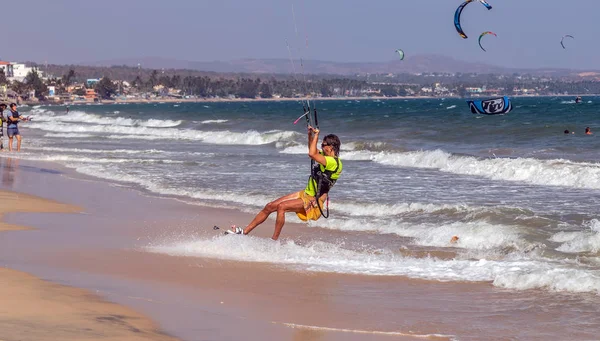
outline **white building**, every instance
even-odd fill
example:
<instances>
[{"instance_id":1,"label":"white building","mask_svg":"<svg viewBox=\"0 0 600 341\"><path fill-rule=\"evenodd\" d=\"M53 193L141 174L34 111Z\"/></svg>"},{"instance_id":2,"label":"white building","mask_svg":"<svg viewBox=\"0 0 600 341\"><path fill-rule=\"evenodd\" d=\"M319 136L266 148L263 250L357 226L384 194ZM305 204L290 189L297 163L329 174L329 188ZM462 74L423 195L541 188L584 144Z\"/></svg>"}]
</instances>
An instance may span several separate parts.
<instances>
[{"instance_id":1,"label":"white building","mask_svg":"<svg viewBox=\"0 0 600 341\"><path fill-rule=\"evenodd\" d=\"M9 80L16 80L17 80L22 82L29 73L35 70L38 74L40 78L44 78L42 71L34 67L29 67L24 64L16 63L11 62L13 73L12 79L10 77Z\"/></svg>"},{"instance_id":2,"label":"white building","mask_svg":"<svg viewBox=\"0 0 600 341\"><path fill-rule=\"evenodd\" d=\"M43 78L43 73L38 69L34 67L29 67L24 64L14 62L10 62L0 61L0 68L4 71L6 78L10 81L18 80L22 82L29 73L34 70L38 72L40 78Z\"/></svg>"}]
</instances>

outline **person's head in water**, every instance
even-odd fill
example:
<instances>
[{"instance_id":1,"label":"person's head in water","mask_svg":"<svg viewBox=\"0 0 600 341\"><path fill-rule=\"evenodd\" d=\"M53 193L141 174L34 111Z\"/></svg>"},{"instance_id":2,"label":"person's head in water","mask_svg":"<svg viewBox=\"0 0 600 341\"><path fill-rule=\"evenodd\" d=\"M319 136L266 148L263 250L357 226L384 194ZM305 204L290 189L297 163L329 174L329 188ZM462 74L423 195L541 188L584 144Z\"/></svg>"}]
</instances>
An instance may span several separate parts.
<instances>
[{"instance_id":1,"label":"person's head in water","mask_svg":"<svg viewBox=\"0 0 600 341\"><path fill-rule=\"evenodd\" d=\"M326 155L331 156L339 157L339 153L341 145L340 139L335 135L333 134L329 134L323 138L323 141L321 146L323 151Z\"/></svg>"},{"instance_id":2,"label":"person's head in water","mask_svg":"<svg viewBox=\"0 0 600 341\"><path fill-rule=\"evenodd\" d=\"M569 134L570 133L569 130L564 130L564 134Z\"/></svg>"},{"instance_id":3,"label":"person's head in water","mask_svg":"<svg viewBox=\"0 0 600 341\"><path fill-rule=\"evenodd\" d=\"M585 134L589 134L588 135L592 134L591 131L590 127L586 127L585 130Z\"/></svg>"}]
</instances>

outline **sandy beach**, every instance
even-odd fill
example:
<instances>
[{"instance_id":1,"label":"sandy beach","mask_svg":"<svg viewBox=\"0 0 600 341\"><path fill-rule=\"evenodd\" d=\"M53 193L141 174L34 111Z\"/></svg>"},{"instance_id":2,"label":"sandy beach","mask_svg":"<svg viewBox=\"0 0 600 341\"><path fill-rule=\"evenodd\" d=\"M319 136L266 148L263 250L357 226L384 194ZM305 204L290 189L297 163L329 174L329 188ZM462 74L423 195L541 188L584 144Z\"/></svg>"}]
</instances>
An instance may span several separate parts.
<instances>
[{"instance_id":1,"label":"sandy beach","mask_svg":"<svg viewBox=\"0 0 600 341\"><path fill-rule=\"evenodd\" d=\"M0 310L0 339L5 340L160 340L168 341L176 339L159 332L156 325L146 317L132 310L116 304L107 302L86 290L60 285L45 281L25 273L5 268L0 268L0 299L2 303ZM0 191L0 216L11 213L79 213L81 208L60 203L17 192ZM5 223L3 220L0 224L0 231L30 230L32 227ZM26 249L27 245L20 245Z\"/></svg>"}]
</instances>

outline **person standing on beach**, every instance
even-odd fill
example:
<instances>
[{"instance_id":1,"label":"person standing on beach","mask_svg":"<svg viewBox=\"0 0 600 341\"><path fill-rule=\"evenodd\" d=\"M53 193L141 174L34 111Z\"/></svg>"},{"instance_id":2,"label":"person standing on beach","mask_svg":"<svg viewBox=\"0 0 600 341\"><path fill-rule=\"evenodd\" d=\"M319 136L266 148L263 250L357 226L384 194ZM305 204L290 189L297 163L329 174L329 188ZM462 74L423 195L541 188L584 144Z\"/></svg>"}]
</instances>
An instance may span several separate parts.
<instances>
[{"instance_id":1,"label":"person standing on beach","mask_svg":"<svg viewBox=\"0 0 600 341\"><path fill-rule=\"evenodd\" d=\"M3 113L7 106L6 104L2 103L0 105L0 150L3 150L3 129L4 129L3 125L7 120L5 118Z\"/></svg>"},{"instance_id":2,"label":"person standing on beach","mask_svg":"<svg viewBox=\"0 0 600 341\"><path fill-rule=\"evenodd\" d=\"M7 115L7 133L9 140L9 151L13 151L13 137L16 137L17 141L17 152L19 152L21 147L22 138L19 131L18 126L19 121L26 121L26 119L21 116L17 110L17 105L14 103L10 103L10 111Z\"/></svg>"},{"instance_id":3,"label":"person standing on beach","mask_svg":"<svg viewBox=\"0 0 600 341\"><path fill-rule=\"evenodd\" d=\"M305 189L300 191L289 194L279 198L267 204L256 216L245 229L234 226L232 230L227 231L228 234L248 234L256 227L264 222L271 213L277 212L275 228L272 238L274 240L278 239L285 222L285 213L290 212L295 212L300 219L304 221L313 220L318 220L322 213L323 204L328 195L329 190L335 183L339 177L342 171L342 163L339 157L339 153L341 145L340 139L336 135L332 134L325 136L321 145L322 151L317 150L317 143L319 136L319 130L309 126L308 129L308 156L317 163L318 170L311 176ZM319 201L317 204L317 195Z\"/></svg>"}]
</instances>

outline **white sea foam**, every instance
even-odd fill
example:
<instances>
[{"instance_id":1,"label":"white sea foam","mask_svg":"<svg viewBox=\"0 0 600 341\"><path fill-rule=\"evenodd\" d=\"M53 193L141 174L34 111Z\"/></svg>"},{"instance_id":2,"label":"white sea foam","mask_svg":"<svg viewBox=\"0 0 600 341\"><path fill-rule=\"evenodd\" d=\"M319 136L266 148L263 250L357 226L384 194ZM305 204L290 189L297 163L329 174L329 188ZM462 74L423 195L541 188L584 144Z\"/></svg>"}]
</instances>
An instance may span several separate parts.
<instances>
[{"instance_id":1,"label":"white sea foam","mask_svg":"<svg viewBox=\"0 0 600 341\"><path fill-rule=\"evenodd\" d=\"M375 232L379 234L395 234L401 236L414 238L413 243L417 245L427 246L450 247L479 250L488 250L509 247L513 247L517 249L525 249L529 244L520 235L518 227L512 226L492 224L483 221L457 222L446 224L417 224L406 222L385 220L374 218L357 218L351 219L329 218L331 219L316 222L314 225L324 228L346 231L360 231ZM458 242L453 244L449 243L453 236L459 236Z\"/></svg>"},{"instance_id":2,"label":"white sea foam","mask_svg":"<svg viewBox=\"0 0 600 341\"><path fill-rule=\"evenodd\" d=\"M64 162L68 167L72 164L77 164L81 163L86 164L108 164L131 163L141 164L158 163L181 164L185 161L157 159L138 159L116 158L103 158L87 157L67 155L44 155L24 153L18 157L26 160L47 161L55 161Z\"/></svg>"},{"instance_id":3,"label":"white sea foam","mask_svg":"<svg viewBox=\"0 0 600 341\"><path fill-rule=\"evenodd\" d=\"M173 187L156 182L153 177L149 177L142 175L138 175L118 169L112 169L108 170L105 166L93 162L89 163L78 162L65 165L68 167L75 168L77 172L103 179L135 184L154 193L195 199L221 202L238 204L240 209L247 212L255 212L257 208L263 207L266 203L273 199L273 196L245 194L230 192L211 190L201 190L189 188ZM231 208L231 205L226 206Z\"/></svg>"},{"instance_id":4,"label":"white sea foam","mask_svg":"<svg viewBox=\"0 0 600 341\"><path fill-rule=\"evenodd\" d=\"M438 205L434 204L416 203L381 204L376 204L362 203L362 204L342 202L335 201L330 204L331 209L349 216L375 216L380 217L401 215L400 214L416 212L418 213L423 212L431 213L444 211L455 212L478 212L488 209L483 207L471 207L467 205L455 204L446 204Z\"/></svg>"},{"instance_id":5,"label":"white sea foam","mask_svg":"<svg viewBox=\"0 0 600 341\"><path fill-rule=\"evenodd\" d=\"M380 153L378 152L366 150L356 150L356 145L351 144L347 146L343 145L340 152L340 156L343 160L364 161L370 161ZM284 150L278 151L282 154L292 154L297 155L306 154L308 151L308 147L304 144L298 144L296 145L288 146L283 149Z\"/></svg>"},{"instance_id":6,"label":"white sea foam","mask_svg":"<svg viewBox=\"0 0 600 341\"><path fill-rule=\"evenodd\" d=\"M453 105L446 107L446 109L453 109L457 107L456 105Z\"/></svg>"},{"instance_id":7,"label":"white sea foam","mask_svg":"<svg viewBox=\"0 0 600 341\"><path fill-rule=\"evenodd\" d=\"M155 154L164 153L164 151L153 149L136 150L120 149L103 150L101 149L85 149L75 148L53 147L29 147L28 149L32 150L49 151L70 153L83 154L128 154Z\"/></svg>"},{"instance_id":8,"label":"white sea foam","mask_svg":"<svg viewBox=\"0 0 600 341\"><path fill-rule=\"evenodd\" d=\"M387 145L385 142L381 142L365 141L357 142L349 141L351 142L346 142L342 144L341 150L344 151L366 150L377 151L381 151L387 147Z\"/></svg>"},{"instance_id":9,"label":"white sea foam","mask_svg":"<svg viewBox=\"0 0 600 341\"><path fill-rule=\"evenodd\" d=\"M460 156L450 154L441 150L420 151L401 153L394 153L382 152L372 157L373 161L386 165L400 167L431 168L450 173L479 176L497 180L517 181L540 185L564 186L580 188L589 188L600 189L600 164L590 163L579 163L566 160L541 160L530 158L519 158L515 159L505 158L479 159L474 157Z\"/></svg>"},{"instance_id":10,"label":"white sea foam","mask_svg":"<svg viewBox=\"0 0 600 341\"><path fill-rule=\"evenodd\" d=\"M105 125L81 125L75 124L65 125L54 122L48 122L44 123L31 123L28 127L48 131L60 131L64 133L74 133L83 134L87 133L106 134L115 139L121 138L126 139L160 139L183 140L195 140L213 144L232 145L258 145L267 144L279 141L286 141L298 135L298 133L291 131L270 131L266 132L250 131L242 132L220 131L201 131L188 129L168 128L160 128L141 126ZM152 120L148 120L147 125L153 124Z\"/></svg>"},{"instance_id":11,"label":"white sea foam","mask_svg":"<svg viewBox=\"0 0 600 341\"><path fill-rule=\"evenodd\" d=\"M294 145L296 146L291 146L284 149L279 152L282 154L292 154L296 155L303 154L307 154L308 150L308 149L307 145Z\"/></svg>"},{"instance_id":12,"label":"white sea foam","mask_svg":"<svg viewBox=\"0 0 600 341\"><path fill-rule=\"evenodd\" d=\"M343 160L362 161L369 161L373 159L377 153L375 152L368 151L362 150L358 150L360 151L350 151L340 152L340 156Z\"/></svg>"},{"instance_id":13,"label":"white sea foam","mask_svg":"<svg viewBox=\"0 0 600 341\"><path fill-rule=\"evenodd\" d=\"M64 126L64 122L73 123L80 123L100 125L132 126L153 127L175 127L183 123L180 120L176 121L171 120L155 119L144 120L120 117L111 117L103 115L89 114L83 111L73 111L66 115L58 115L54 113L42 111L44 109L37 109L41 111L31 111L35 113L34 122L60 122Z\"/></svg>"},{"instance_id":14,"label":"white sea foam","mask_svg":"<svg viewBox=\"0 0 600 341\"><path fill-rule=\"evenodd\" d=\"M550 240L555 242L562 243L556 250L567 253L574 253L589 252L596 253L600 251L600 221L594 219L584 224L586 231L560 232L553 235Z\"/></svg>"},{"instance_id":15,"label":"white sea foam","mask_svg":"<svg viewBox=\"0 0 600 341\"><path fill-rule=\"evenodd\" d=\"M91 134L71 133L47 133L43 135L45 136L43 137L63 138L88 138L93 137L95 136Z\"/></svg>"},{"instance_id":16,"label":"white sea foam","mask_svg":"<svg viewBox=\"0 0 600 341\"><path fill-rule=\"evenodd\" d=\"M230 120L222 119L217 119L213 120L207 120L199 122L202 124L212 124L225 123L229 121Z\"/></svg>"},{"instance_id":17,"label":"white sea foam","mask_svg":"<svg viewBox=\"0 0 600 341\"><path fill-rule=\"evenodd\" d=\"M585 293L589 293L600 294L600 272L593 270L557 267L552 264L542 263L537 263L539 266L529 268L521 267L517 267L496 276L492 285L505 288L520 290L541 289L558 292Z\"/></svg>"},{"instance_id":18,"label":"white sea foam","mask_svg":"<svg viewBox=\"0 0 600 341\"><path fill-rule=\"evenodd\" d=\"M148 251L178 256L205 257L237 261L256 262L275 264L302 271L329 272L368 275L403 276L414 278L443 281L482 281L491 282L496 286L520 290L524 290L537 288L555 291L600 293L600 274L593 270L569 268L560 263L552 264L536 261L519 259L499 261L494 261L483 259L476 260L421 258L405 257L388 250L357 251L346 249L337 244L315 241L302 246L292 241L274 241L248 236L218 236L211 239L200 239L181 241L167 241L147 247Z\"/></svg>"}]
</instances>

